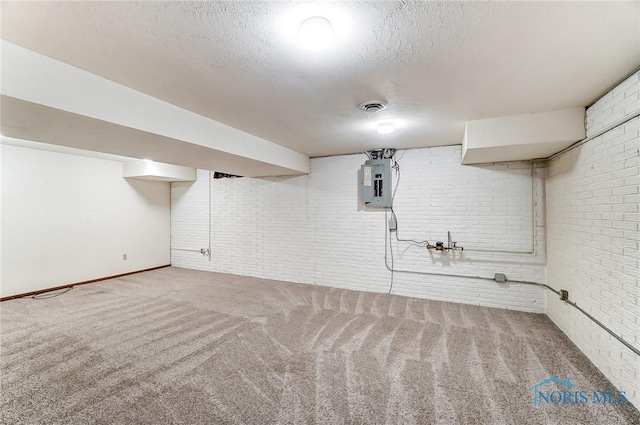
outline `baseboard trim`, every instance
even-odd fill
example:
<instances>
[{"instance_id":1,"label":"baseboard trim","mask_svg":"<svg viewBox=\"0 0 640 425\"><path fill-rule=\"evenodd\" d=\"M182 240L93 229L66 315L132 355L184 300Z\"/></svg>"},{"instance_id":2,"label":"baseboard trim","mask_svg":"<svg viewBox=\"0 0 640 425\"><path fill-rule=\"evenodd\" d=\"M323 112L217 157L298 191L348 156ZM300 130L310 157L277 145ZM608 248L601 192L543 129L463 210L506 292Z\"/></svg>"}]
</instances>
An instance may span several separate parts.
<instances>
[{"instance_id":1,"label":"baseboard trim","mask_svg":"<svg viewBox=\"0 0 640 425\"><path fill-rule=\"evenodd\" d=\"M0 298L0 302L23 297L32 296L43 293L53 291L70 287L88 284L102 281L126 276L149 271L170 267L171 264L164 265L155 267L126 273L104 277L85 281L53 287L26 293L18 294L4 297Z\"/></svg>"}]
</instances>

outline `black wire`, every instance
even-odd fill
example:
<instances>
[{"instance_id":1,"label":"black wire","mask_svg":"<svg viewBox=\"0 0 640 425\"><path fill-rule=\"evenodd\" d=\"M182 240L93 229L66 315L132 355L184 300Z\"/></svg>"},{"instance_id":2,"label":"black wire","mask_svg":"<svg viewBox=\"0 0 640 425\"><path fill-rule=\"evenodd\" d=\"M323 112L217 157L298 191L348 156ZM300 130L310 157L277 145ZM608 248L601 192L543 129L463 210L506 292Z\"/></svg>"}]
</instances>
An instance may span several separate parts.
<instances>
[{"instance_id":1,"label":"black wire","mask_svg":"<svg viewBox=\"0 0 640 425\"><path fill-rule=\"evenodd\" d=\"M32 299L37 300L47 299L56 297L66 293L73 289L73 285L69 287L65 288L64 289L57 292L49 292L38 294L32 296Z\"/></svg>"}]
</instances>

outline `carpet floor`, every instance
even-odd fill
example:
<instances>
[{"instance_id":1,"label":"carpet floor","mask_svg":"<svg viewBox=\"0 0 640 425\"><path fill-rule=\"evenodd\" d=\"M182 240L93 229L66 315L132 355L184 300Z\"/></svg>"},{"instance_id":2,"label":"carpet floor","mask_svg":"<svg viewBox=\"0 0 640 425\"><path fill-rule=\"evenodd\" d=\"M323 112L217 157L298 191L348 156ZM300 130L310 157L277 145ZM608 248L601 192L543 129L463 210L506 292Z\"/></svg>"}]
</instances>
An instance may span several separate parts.
<instances>
[{"instance_id":1,"label":"carpet floor","mask_svg":"<svg viewBox=\"0 0 640 425\"><path fill-rule=\"evenodd\" d=\"M614 387L545 315L274 281L173 268L166 268L77 287L60 297L41 300L23 298L0 303L1 424L9 424L483 424L640 424L640 413L629 403L615 405L589 402L582 404L543 403L534 408L532 386L550 377L570 378L576 390L616 391ZM544 387L547 391L566 389L552 382Z\"/></svg>"}]
</instances>

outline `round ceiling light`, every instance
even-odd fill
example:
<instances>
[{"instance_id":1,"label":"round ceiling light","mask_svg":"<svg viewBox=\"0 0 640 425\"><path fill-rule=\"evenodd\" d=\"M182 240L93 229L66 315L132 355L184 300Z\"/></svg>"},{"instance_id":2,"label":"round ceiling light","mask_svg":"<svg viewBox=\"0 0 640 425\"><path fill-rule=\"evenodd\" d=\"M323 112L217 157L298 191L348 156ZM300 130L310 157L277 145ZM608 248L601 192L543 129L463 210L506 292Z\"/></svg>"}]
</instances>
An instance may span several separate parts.
<instances>
[{"instance_id":1,"label":"round ceiling light","mask_svg":"<svg viewBox=\"0 0 640 425\"><path fill-rule=\"evenodd\" d=\"M298 41L305 49L317 51L327 49L334 41L334 34L333 29L330 23L326 18L316 16L305 19L301 24L298 33Z\"/></svg>"},{"instance_id":2,"label":"round ceiling light","mask_svg":"<svg viewBox=\"0 0 640 425\"><path fill-rule=\"evenodd\" d=\"M388 134L392 133L395 129L395 126L390 122L382 122L378 125L377 130L378 134Z\"/></svg>"}]
</instances>

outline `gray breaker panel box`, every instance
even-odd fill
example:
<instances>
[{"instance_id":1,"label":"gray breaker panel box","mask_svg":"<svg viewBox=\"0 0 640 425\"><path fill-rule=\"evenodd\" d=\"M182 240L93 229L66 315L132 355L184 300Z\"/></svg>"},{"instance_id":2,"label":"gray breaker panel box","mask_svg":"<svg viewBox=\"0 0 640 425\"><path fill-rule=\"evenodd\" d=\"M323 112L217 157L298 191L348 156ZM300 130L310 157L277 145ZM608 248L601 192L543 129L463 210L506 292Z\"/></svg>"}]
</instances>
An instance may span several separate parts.
<instances>
[{"instance_id":1,"label":"gray breaker panel box","mask_svg":"<svg viewBox=\"0 0 640 425\"><path fill-rule=\"evenodd\" d=\"M391 159L379 159L377 160L368 160L361 166L360 181L360 192L361 200L366 207L374 207L383 208L392 206L392 194Z\"/></svg>"}]
</instances>

